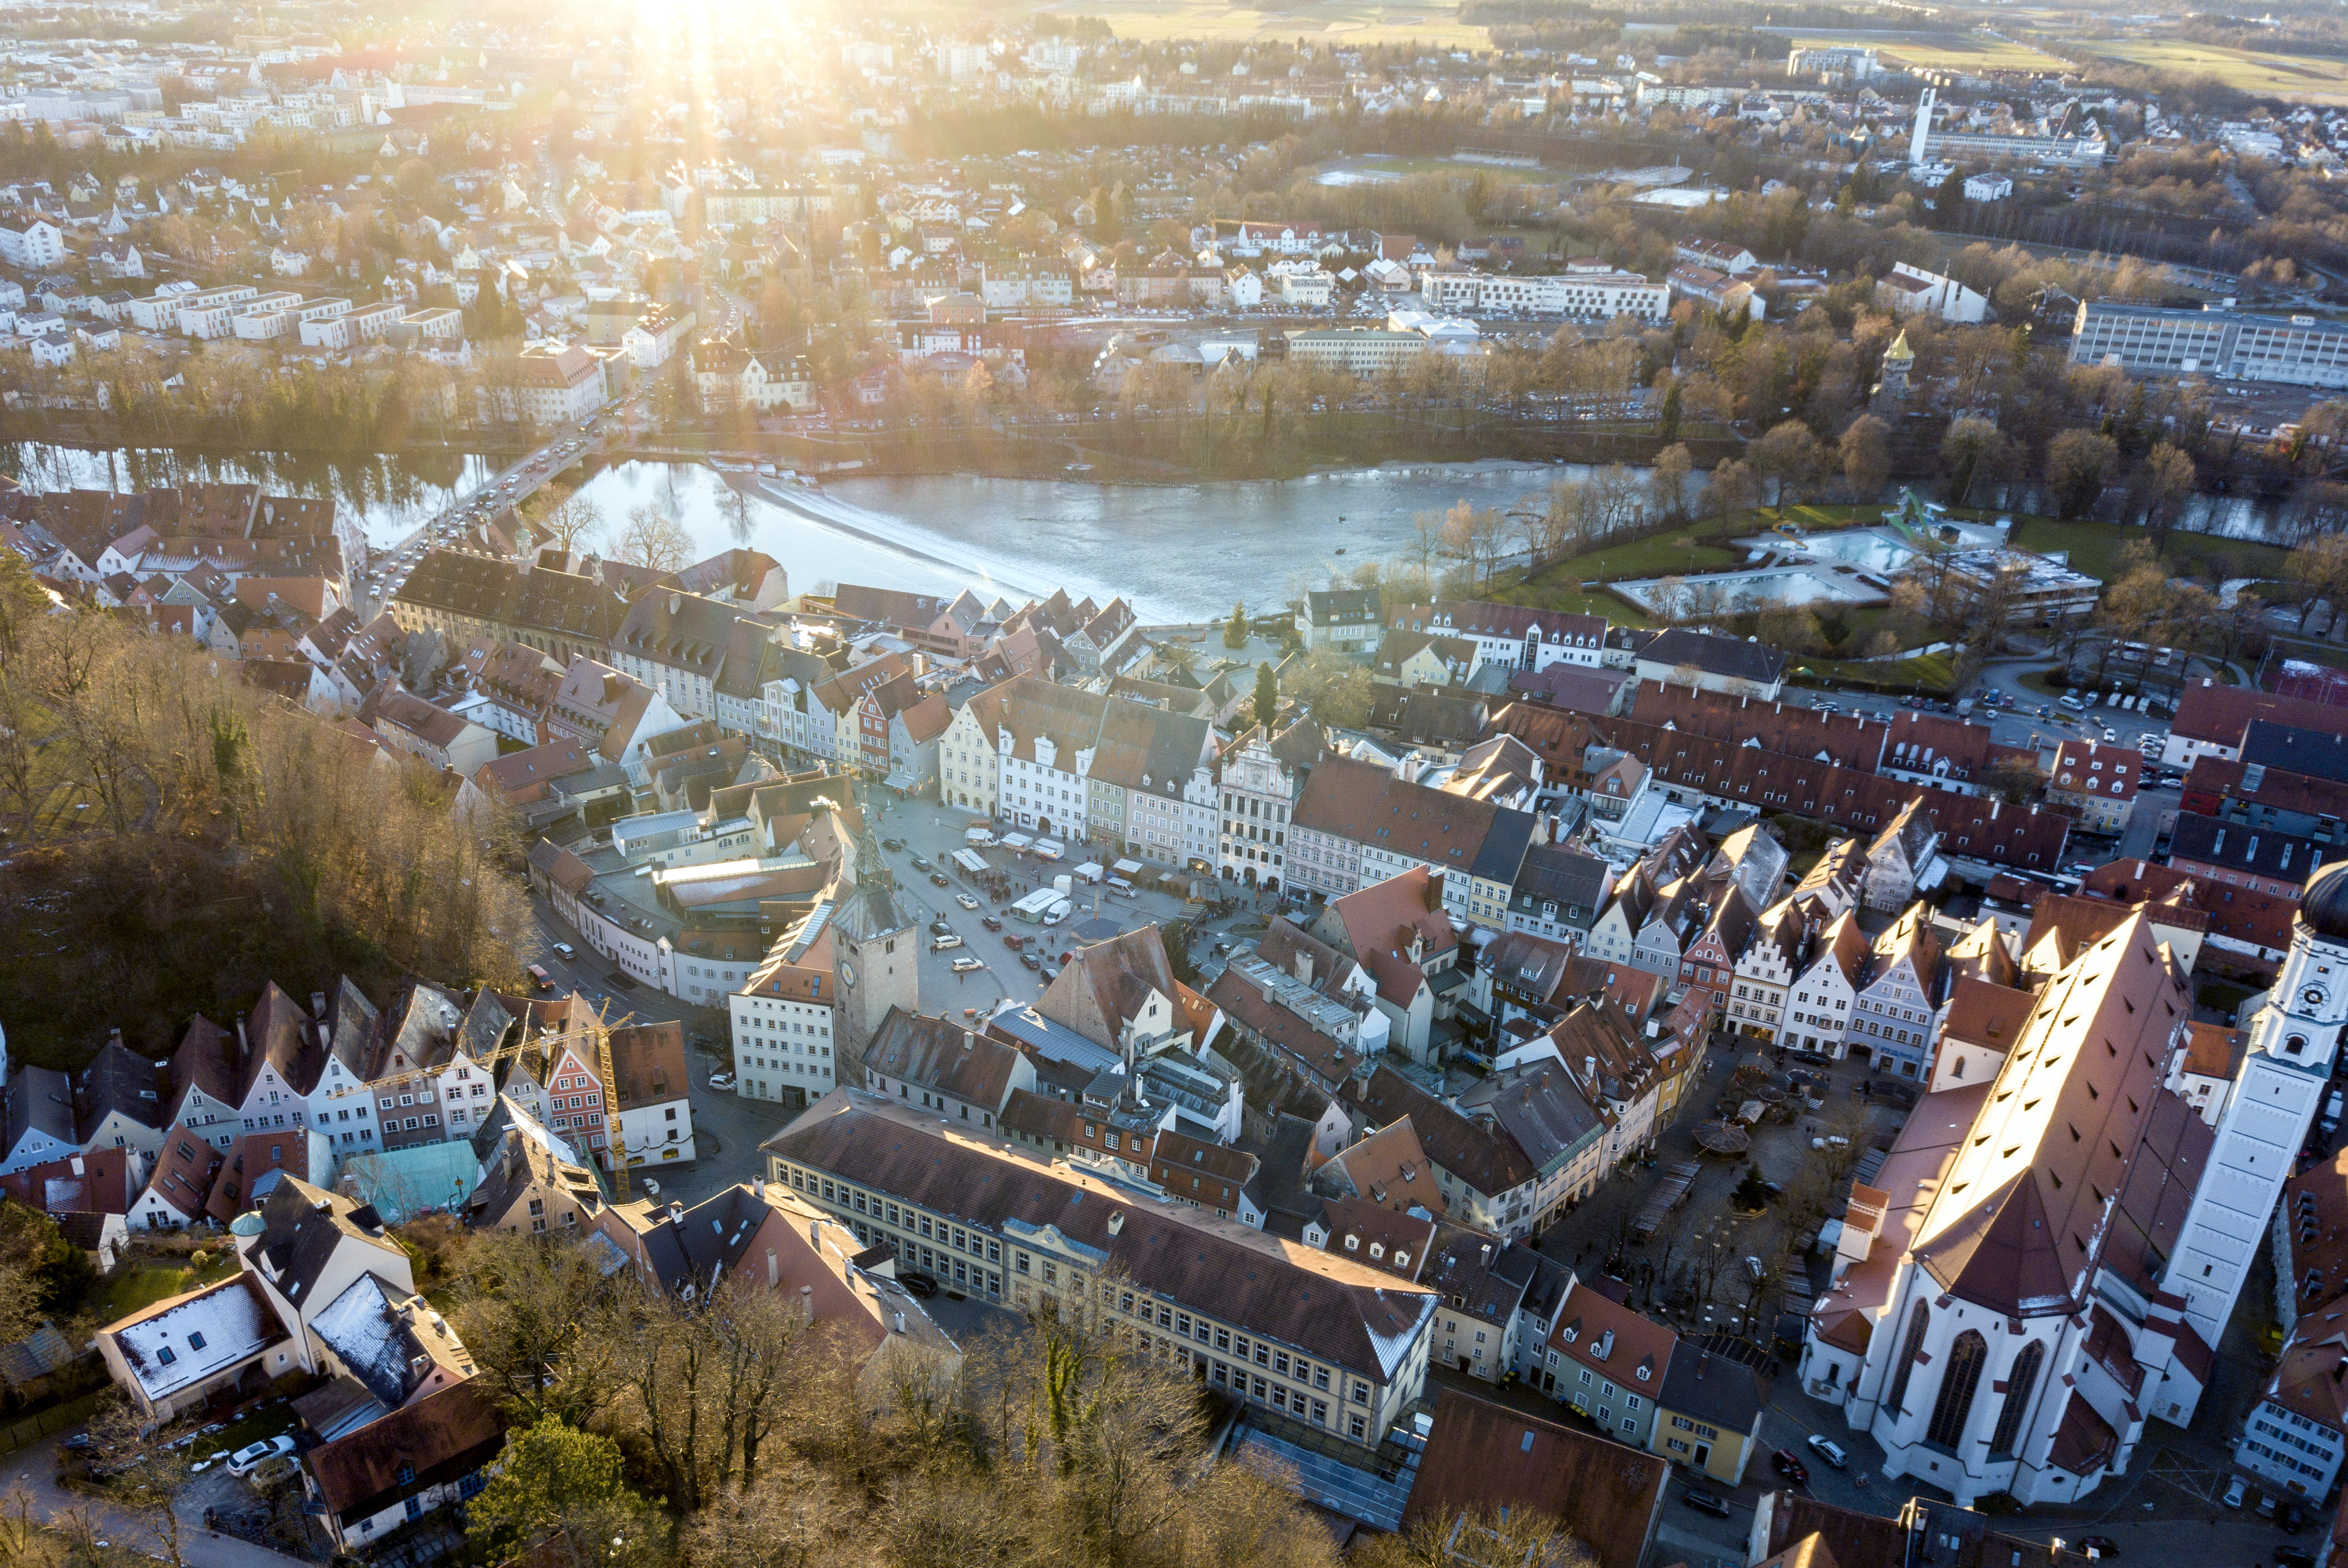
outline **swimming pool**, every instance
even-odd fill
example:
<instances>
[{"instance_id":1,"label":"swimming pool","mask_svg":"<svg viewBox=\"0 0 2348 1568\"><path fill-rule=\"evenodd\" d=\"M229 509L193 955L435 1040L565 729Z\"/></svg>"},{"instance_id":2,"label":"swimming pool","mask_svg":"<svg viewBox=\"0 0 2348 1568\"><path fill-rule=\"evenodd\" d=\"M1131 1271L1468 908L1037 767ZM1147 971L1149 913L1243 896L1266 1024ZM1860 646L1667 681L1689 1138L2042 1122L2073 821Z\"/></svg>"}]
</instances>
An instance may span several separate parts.
<instances>
[{"instance_id":1,"label":"swimming pool","mask_svg":"<svg viewBox=\"0 0 2348 1568\"><path fill-rule=\"evenodd\" d=\"M1608 585L1643 610L1670 616L1711 611L1729 613L1751 609L1773 601L1792 604L1831 602L1858 604L1879 602L1885 594L1848 572L1822 565L1797 564L1760 571L1735 571L1686 576L1616 582ZM1675 592L1679 603L1666 605L1659 601ZM1672 591L1663 588L1667 582L1676 585Z\"/></svg>"}]
</instances>

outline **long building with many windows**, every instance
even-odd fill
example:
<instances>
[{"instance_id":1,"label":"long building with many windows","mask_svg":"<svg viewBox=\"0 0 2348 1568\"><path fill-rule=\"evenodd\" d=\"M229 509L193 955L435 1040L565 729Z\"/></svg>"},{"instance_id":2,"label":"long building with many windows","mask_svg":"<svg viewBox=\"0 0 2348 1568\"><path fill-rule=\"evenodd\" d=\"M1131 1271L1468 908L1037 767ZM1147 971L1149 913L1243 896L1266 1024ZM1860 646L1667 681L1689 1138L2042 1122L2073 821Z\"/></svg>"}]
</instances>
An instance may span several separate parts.
<instances>
[{"instance_id":1,"label":"long building with many windows","mask_svg":"<svg viewBox=\"0 0 2348 1568\"><path fill-rule=\"evenodd\" d=\"M770 1181L790 1187L847 1224L867 1245L891 1244L904 1268L919 1267L952 1287L1020 1309L1082 1314L1108 1325L1144 1353L1189 1367L1198 1379L1373 1451L1423 1391L1437 1296L1399 1278L1172 1202L1147 1184L1108 1181L1065 1162L1045 1163L1001 1138L963 1129L882 1097L842 1088L764 1143Z\"/></svg>"},{"instance_id":2,"label":"long building with many windows","mask_svg":"<svg viewBox=\"0 0 2348 1568\"><path fill-rule=\"evenodd\" d=\"M2348 387L2348 322L2306 315L2270 316L2219 310L2181 309L2138 303L2108 300L2080 303L2069 356L2073 363L2092 366L2116 361L2129 376L2206 375L2216 377L2333 388Z\"/></svg>"}]
</instances>

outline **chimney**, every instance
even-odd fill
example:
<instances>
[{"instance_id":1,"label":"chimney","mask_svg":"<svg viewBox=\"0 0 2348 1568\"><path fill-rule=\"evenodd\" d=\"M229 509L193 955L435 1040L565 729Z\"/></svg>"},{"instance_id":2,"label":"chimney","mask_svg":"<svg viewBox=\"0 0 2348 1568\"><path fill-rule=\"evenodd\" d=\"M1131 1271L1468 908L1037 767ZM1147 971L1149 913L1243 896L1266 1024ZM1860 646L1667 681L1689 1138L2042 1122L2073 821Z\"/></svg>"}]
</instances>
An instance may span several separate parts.
<instances>
[{"instance_id":1,"label":"chimney","mask_svg":"<svg viewBox=\"0 0 2348 1568\"><path fill-rule=\"evenodd\" d=\"M778 1259L775 1249L768 1247L766 1253L769 1290L776 1288L778 1284L779 1275Z\"/></svg>"},{"instance_id":2,"label":"chimney","mask_svg":"<svg viewBox=\"0 0 2348 1568\"><path fill-rule=\"evenodd\" d=\"M803 1284L799 1287L800 1305L803 1323L812 1323L814 1315L812 1301L812 1285Z\"/></svg>"},{"instance_id":3,"label":"chimney","mask_svg":"<svg viewBox=\"0 0 2348 1568\"><path fill-rule=\"evenodd\" d=\"M1479 1262L1484 1265L1488 1266L1491 1254L1491 1246L1488 1242L1480 1244L1480 1257Z\"/></svg>"},{"instance_id":4,"label":"chimney","mask_svg":"<svg viewBox=\"0 0 2348 1568\"><path fill-rule=\"evenodd\" d=\"M323 1022L326 1013L326 994L321 991L311 993L311 1011L314 1018Z\"/></svg>"},{"instance_id":5,"label":"chimney","mask_svg":"<svg viewBox=\"0 0 2348 1568\"><path fill-rule=\"evenodd\" d=\"M667 1216L671 1223L681 1223L685 1213L681 1202L672 1201L667 1209Z\"/></svg>"},{"instance_id":6,"label":"chimney","mask_svg":"<svg viewBox=\"0 0 2348 1568\"><path fill-rule=\"evenodd\" d=\"M681 614L682 601L682 594L673 592L667 595L666 609L669 615L674 616Z\"/></svg>"},{"instance_id":7,"label":"chimney","mask_svg":"<svg viewBox=\"0 0 2348 1568\"><path fill-rule=\"evenodd\" d=\"M122 1031L117 1026L110 1029L109 1034L109 1043L117 1047L123 1046Z\"/></svg>"},{"instance_id":8,"label":"chimney","mask_svg":"<svg viewBox=\"0 0 2348 1568\"><path fill-rule=\"evenodd\" d=\"M240 1012L235 1020L235 1031L238 1046L238 1057L241 1064L250 1049L247 1035L245 1016Z\"/></svg>"},{"instance_id":9,"label":"chimney","mask_svg":"<svg viewBox=\"0 0 2348 1568\"><path fill-rule=\"evenodd\" d=\"M1594 1055L1585 1056L1584 1061L1586 1080L1594 1082L1596 1076L1597 1060Z\"/></svg>"}]
</instances>

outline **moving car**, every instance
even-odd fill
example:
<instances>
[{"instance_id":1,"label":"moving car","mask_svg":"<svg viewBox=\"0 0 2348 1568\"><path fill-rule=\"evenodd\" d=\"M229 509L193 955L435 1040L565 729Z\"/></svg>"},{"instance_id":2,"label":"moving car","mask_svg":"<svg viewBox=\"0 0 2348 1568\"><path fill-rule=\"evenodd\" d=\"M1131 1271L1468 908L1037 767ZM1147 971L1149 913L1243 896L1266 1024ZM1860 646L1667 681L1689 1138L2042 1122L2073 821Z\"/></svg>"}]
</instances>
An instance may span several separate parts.
<instances>
[{"instance_id":1,"label":"moving car","mask_svg":"<svg viewBox=\"0 0 2348 1568\"><path fill-rule=\"evenodd\" d=\"M933 863L918 852L910 857L910 862L914 869L925 872L933 870Z\"/></svg>"},{"instance_id":2,"label":"moving car","mask_svg":"<svg viewBox=\"0 0 2348 1568\"><path fill-rule=\"evenodd\" d=\"M1787 1450L1780 1449L1772 1453L1771 1462L1774 1468L1797 1486L1807 1486L1809 1480L1807 1468L1800 1460Z\"/></svg>"},{"instance_id":3,"label":"moving car","mask_svg":"<svg viewBox=\"0 0 2348 1568\"><path fill-rule=\"evenodd\" d=\"M230 1457L228 1467L232 1475L244 1476L264 1461L277 1457L293 1455L295 1448L294 1439L289 1435L281 1436L254 1442L238 1450Z\"/></svg>"},{"instance_id":4,"label":"moving car","mask_svg":"<svg viewBox=\"0 0 2348 1568\"><path fill-rule=\"evenodd\" d=\"M953 897L957 904L965 910L974 912L980 908L979 901L965 893L956 892Z\"/></svg>"},{"instance_id":5,"label":"moving car","mask_svg":"<svg viewBox=\"0 0 2348 1568\"><path fill-rule=\"evenodd\" d=\"M884 838L881 842L884 849L892 851L898 851L904 849L904 840L894 838Z\"/></svg>"},{"instance_id":6,"label":"moving car","mask_svg":"<svg viewBox=\"0 0 2348 1568\"><path fill-rule=\"evenodd\" d=\"M731 1072L719 1072L710 1076L707 1081L708 1087L722 1091L732 1091L736 1086L736 1076Z\"/></svg>"},{"instance_id":7,"label":"moving car","mask_svg":"<svg viewBox=\"0 0 2348 1568\"><path fill-rule=\"evenodd\" d=\"M1687 1507L1723 1519L1730 1517L1730 1510L1726 1501L1716 1494L1705 1491L1691 1490L1683 1492L1681 1500Z\"/></svg>"},{"instance_id":8,"label":"moving car","mask_svg":"<svg viewBox=\"0 0 2348 1568\"><path fill-rule=\"evenodd\" d=\"M929 877L930 882L935 885L942 888L951 886L951 879L942 872L932 872Z\"/></svg>"},{"instance_id":9,"label":"moving car","mask_svg":"<svg viewBox=\"0 0 2348 1568\"><path fill-rule=\"evenodd\" d=\"M1806 1445L1835 1468L1846 1468L1848 1461L1848 1454L1844 1449L1820 1434L1812 1434L1806 1439Z\"/></svg>"},{"instance_id":10,"label":"moving car","mask_svg":"<svg viewBox=\"0 0 2348 1568\"><path fill-rule=\"evenodd\" d=\"M553 951L566 960L573 959L576 955L575 949L567 943L559 942L552 944Z\"/></svg>"},{"instance_id":11,"label":"moving car","mask_svg":"<svg viewBox=\"0 0 2348 1568\"><path fill-rule=\"evenodd\" d=\"M1030 953L1022 953L1020 956L1021 963L1026 967L1032 971L1040 969L1042 964L1036 954Z\"/></svg>"},{"instance_id":12,"label":"moving car","mask_svg":"<svg viewBox=\"0 0 2348 1568\"><path fill-rule=\"evenodd\" d=\"M661 1188L657 1179L644 1178L638 1184L646 1196L656 1198L660 1196Z\"/></svg>"},{"instance_id":13,"label":"moving car","mask_svg":"<svg viewBox=\"0 0 2348 1568\"><path fill-rule=\"evenodd\" d=\"M997 917L990 914L983 916L981 923L983 928L991 932L1000 932L1003 928L1003 922Z\"/></svg>"}]
</instances>

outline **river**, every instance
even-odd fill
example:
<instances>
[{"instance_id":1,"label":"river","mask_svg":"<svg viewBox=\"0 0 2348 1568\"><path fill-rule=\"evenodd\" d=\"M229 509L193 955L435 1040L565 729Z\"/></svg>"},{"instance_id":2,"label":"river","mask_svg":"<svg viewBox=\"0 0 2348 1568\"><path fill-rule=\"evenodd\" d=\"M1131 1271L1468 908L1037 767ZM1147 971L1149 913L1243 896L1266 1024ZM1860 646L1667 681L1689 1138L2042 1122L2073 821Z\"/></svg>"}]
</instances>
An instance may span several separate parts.
<instances>
[{"instance_id":1,"label":"river","mask_svg":"<svg viewBox=\"0 0 2348 1568\"><path fill-rule=\"evenodd\" d=\"M1233 603L1274 603L1365 561L1398 554L1416 539L1415 518L1467 499L1478 507L1513 507L1576 471L1560 466L1498 462L1395 465L1287 480L1139 487L955 475L833 480L819 491L679 464L624 463L601 473L584 490L613 520L645 503L684 520L704 551L747 543L782 561L797 590L858 581L950 593L966 586L1019 601L1059 589L1101 600L1121 593L1147 621L1196 621L1227 615ZM767 500L743 500L741 491L754 487Z\"/></svg>"},{"instance_id":2,"label":"river","mask_svg":"<svg viewBox=\"0 0 2348 1568\"><path fill-rule=\"evenodd\" d=\"M1467 499L1477 507L1513 508L1587 470L1571 466L1491 460L1462 464L1398 462L1285 480L1138 486L950 475L835 480L818 491L687 463L623 461L602 470L583 489L615 530L633 507L649 504L684 521L700 555L743 544L781 561L796 592L854 582L950 594L966 587L1019 601L1059 589L1101 600L1122 593L1146 621L1197 621L1226 615L1234 601L1254 605L1282 601L1365 561L1405 554L1416 541L1415 519ZM294 494L330 495L363 513L369 539L385 544L410 533L498 466L477 454L333 462L260 454L238 461L158 449L101 451L26 446L0 450L0 467L38 490L81 485L129 490L191 480L248 480ZM2210 496L2191 525L2236 537L2262 538L2268 518L2252 503Z\"/></svg>"}]
</instances>

